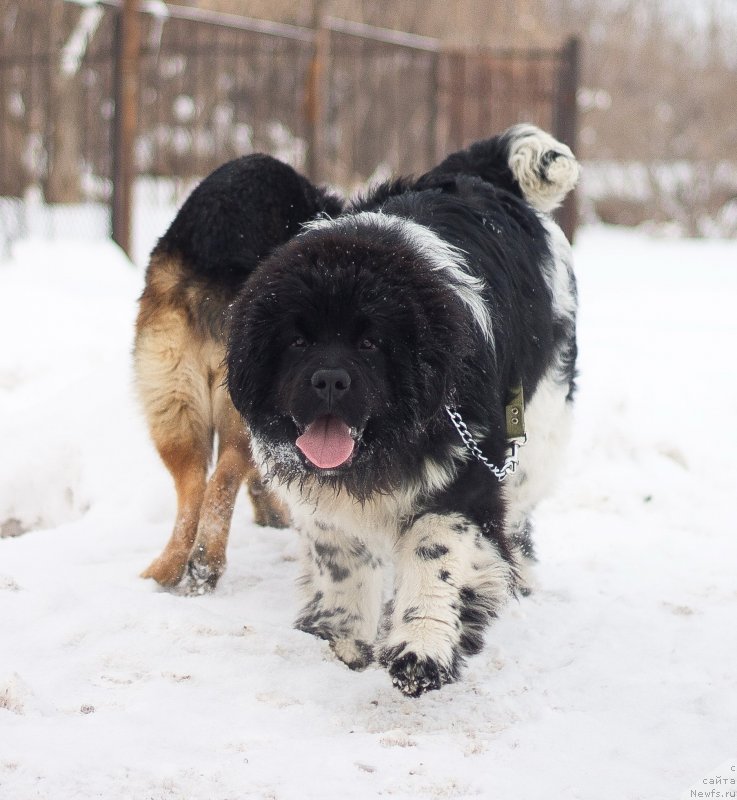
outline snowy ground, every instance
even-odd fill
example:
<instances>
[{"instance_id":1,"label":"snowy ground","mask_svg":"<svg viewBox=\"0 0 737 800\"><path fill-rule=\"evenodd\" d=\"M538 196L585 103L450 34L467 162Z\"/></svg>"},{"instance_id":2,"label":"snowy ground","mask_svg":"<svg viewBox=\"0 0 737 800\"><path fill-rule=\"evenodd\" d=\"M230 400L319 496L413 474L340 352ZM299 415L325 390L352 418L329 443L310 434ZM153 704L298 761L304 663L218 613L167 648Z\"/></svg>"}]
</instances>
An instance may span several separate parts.
<instances>
[{"instance_id":1,"label":"snowy ground","mask_svg":"<svg viewBox=\"0 0 737 800\"><path fill-rule=\"evenodd\" d=\"M143 278L109 243L18 243L11 261L0 265L0 797L4 799L212 800L337 798L341 797L650 800L697 796L687 790L735 792L737 785L702 783L719 764L727 777L737 777L737 514L733 498L737 482L737 242L656 241L631 232L584 230L576 248L581 297L581 373L576 434L557 494L537 514L539 560L537 593L507 608L459 683L414 701L399 695L381 669L352 674L322 643L289 627L296 610L294 533L253 528L246 502L237 506L226 574L214 595L191 599L168 594L136 576L164 545L175 510L171 481L154 454L130 391L130 349L135 300Z\"/></svg>"}]
</instances>

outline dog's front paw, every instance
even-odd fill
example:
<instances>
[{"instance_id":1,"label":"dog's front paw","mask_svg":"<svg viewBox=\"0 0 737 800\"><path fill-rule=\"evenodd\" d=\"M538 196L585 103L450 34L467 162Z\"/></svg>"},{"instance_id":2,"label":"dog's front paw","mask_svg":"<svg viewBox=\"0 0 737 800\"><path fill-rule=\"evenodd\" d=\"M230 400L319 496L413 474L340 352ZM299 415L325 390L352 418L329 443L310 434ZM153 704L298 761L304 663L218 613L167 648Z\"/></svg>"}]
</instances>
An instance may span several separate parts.
<instances>
[{"instance_id":1,"label":"dog's front paw","mask_svg":"<svg viewBox=\"0 0 737 800\"><path fill-rule=\"evenodd\" d=\"M167 551L152 562L147 569L141 573L141 577L154 580L163 587L171 589L177 586L181 580L185 570L185 566L187 562L187 553L183 551Z\"/></svg>"},{"instance_id":2,"label":"dog's front paw","mask_svg":"<svg viewBox=\"0 0 737 800\"><path fill-rule=\"evenodd\" d=\"M386 667L392 679L393 685L408 696L416 698L429 691L439 689L444 685L455 681L457 676L457 666L445 666L433 658L419 656L413 651L395 647L383 650L380 659L382 665Z\"/></svg>"},{"instance_id":3,"label":"dog's front paw","mask_svg":"<svg viewBox=\"0 0 737 800\"><path fill-rule=\"evenodd\" d=\"M360 639L335 639L330 642L331 648L337 657L351 669L357 671L361 671L371 664L374 658L372 645Z\"/></svg>"},{"instance_id":4,"label":"dog's front paw","mask_svg":"<svg viewBox=\"0 0 737 800\"><path fill-rule=\"evenodd\" d=\"M187 573L181 585L181 589L184 594L191 596L197 596L212 592L215 588L221 575L224 570L224 565L214 565L206 561L194 557L189 559L187 566Z\"/></svg>"}]
</instances>

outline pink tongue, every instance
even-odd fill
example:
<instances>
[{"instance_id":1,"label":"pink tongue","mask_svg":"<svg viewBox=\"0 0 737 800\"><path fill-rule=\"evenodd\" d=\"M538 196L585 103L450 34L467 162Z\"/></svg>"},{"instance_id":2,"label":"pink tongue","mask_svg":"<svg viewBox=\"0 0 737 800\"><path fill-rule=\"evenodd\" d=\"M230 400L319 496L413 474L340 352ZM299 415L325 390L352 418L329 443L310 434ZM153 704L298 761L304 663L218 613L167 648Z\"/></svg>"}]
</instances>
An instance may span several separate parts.
<instances>
[{"instance_id":1,"label":"pink tongue","mask_svg":"<svg viewBox=\"0 0 737 800\"><path fill-rule=\"evenodd\" d=\"M315 466L324 469L334 468L344 463L351 456L354 446L354 441L350 434L350 429L343 421L336 417L330 415L319 418L309 425L303 434L297 438L296 445Z\"/></svg>"}]
</instances>

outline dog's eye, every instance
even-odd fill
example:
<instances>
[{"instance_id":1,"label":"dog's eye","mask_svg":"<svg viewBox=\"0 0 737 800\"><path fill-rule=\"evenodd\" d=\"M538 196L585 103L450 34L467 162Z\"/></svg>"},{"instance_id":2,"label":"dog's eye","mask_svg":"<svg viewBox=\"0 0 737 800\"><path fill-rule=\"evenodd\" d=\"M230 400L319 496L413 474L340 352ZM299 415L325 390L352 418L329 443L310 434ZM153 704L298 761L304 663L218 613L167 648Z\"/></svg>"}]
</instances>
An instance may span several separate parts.
<instances>
[{"instance_id":1,"label":"dog's eye","mask_svg":"<svg viewBox=\"0 0 737 800\"><path fill-rule=\"evenodd\" d=\"M369 338L363 338L359 343L359 350L375 350L377 346L375 342Z\"/></svg>"},{"instance_id":2,"label":"dog's eye","mask_svg":"<svg viewBox=\"0 0 737 800\"><path fill-rule=\"evenodd\" d=\"M302 349L307 348L308 344L307 340L303 337L299 336L292 341L290 346L295 349Z\"/></svg>"}]
</instances>

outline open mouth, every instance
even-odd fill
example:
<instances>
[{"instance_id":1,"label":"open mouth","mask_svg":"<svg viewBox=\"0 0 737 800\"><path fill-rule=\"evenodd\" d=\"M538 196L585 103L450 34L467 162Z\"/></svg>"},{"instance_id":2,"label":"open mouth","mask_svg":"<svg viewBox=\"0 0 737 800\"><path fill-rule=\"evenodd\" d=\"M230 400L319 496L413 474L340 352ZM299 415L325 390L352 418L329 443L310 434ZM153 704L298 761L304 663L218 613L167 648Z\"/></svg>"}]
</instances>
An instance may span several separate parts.
<instances>
[{"instance_id":1,"label":"open mouth","mask_svg":"<svg viewBox=\"0 0 737 800\"><path fill-rule=\"evenodd\" d=\"M341 419L333 415L325 415L318 418L308 425L304 431L296 440L295 444L311 464L321 469L333 469L347 463L352 457L356 445L357 431L351 428Z\"/></svg>"}]
</instances>

